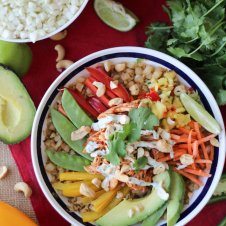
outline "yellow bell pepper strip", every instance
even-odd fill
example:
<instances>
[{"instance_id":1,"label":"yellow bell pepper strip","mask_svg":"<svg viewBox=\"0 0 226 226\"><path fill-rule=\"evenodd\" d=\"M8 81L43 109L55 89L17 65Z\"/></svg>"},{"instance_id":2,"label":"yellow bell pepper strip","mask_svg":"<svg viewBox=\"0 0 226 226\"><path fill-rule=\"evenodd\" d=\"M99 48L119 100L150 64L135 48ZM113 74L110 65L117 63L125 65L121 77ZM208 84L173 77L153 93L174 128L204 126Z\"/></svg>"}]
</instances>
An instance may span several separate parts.
<instances>
[{"instance_id":1,"label":"yellow bell pepper strip","mask_svg":"<svg viewBox=\"0 0 226 226\"><path fill-rule=\"evenodd\" d=\"M104 178L101 174L92 174L85 172L63 172L65 173L60 173L59 176L60 181L66 181L64 180L72 181L89 180L91 180L95 178L101 179L105 179Z\"/></svg>"},{"instance_id":2,"label":"yellow bell pepper strip","mask_svg":"<svg viewBox=\"0 0 226 226\"><path fill-rule=\"evenodd\" d=\"M110 204L101 212L90 211L88 212L81 213L81 215L84 223L85 222L93 222L95 221L111 210L113 208L119 204L124 198L128 193L129 192L129 188L127 186L125 187L120 191L123 193L123 197L122 198L118 198L114 197L114 198Z\"/></svg>"}]
</instances>

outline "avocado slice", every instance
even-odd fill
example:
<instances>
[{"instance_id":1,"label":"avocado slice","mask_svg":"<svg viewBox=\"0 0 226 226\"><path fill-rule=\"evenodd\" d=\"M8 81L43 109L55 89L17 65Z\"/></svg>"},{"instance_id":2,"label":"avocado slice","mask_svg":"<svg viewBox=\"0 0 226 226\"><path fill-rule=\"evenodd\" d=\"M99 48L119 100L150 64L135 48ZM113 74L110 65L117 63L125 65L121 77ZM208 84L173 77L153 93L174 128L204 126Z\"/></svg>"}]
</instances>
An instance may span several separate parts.
<instances>
[{"instance_id":1,"label":"avocado slice","mask_svg":"<svg viewBox=\"0 0 226 226\"><path fill-rule=\"evenodd\" d=\"M157 191L154 187L151 193L147 196L143 198L134 200L124 200L118 205L102 217L96 221L97 225L104 226L109 226L109 221L111 226L126 226L131 225L143 220L155 212L160 208L167 202L158 196ZM166 191L168 191L170 187L170 175L168 171L165 171L165 172L154 177L153 180L158 183L162 183L162 185ZM142 206L144 208L140 212L136 212L131 218L128 214L128 213L130 209L134 209L138 206Z\"/></svg>"},{"instance_id":2,"label":"avocado slice","mask_svg":"<svg viewBox=\"0 0 226 226\"><path fill-rule=\"evenodd\" d=\"M91 118L83 111L69 91L66 89L65 88L62 97L62 105L67 115L70 119L73 124L78 128L79 128L82 126L91 126L93 122Z\"/></svg>"},{"instance_id":3,"label":"avocado slice","mask_svg":"<svg viewBox=\"0 0 226 226\"><path fill-rule=\"evenodd\" d=\"M30 135L31 130L34 117L35 113L35 108L34 104L29 95L27 91L15 73L7 69L0 65L0 140L7 144L11 144L18 143L23 140Z\"/></svg>"},{"instance_id":4,"label":"avocado slice","mask_svg":"<svg viewBox=\"0 0 226 226\"><path fill-rule=\"evenodd\" d=\"M141 226L156 226L156 225L160 219L163 215L166 210L167 206L167 204L164 204L164 205L151 215L143 221Z\"/></svg>"},{"instance_id":5,"label":"avocado slice","mask_svg":"<svg viewBox=\"0 0 226 226\"><path fill-rule=\"evenodd\" d=\"M173 171L171 173L171 188L170 199L167 206L167 226L171 226L175 225L180 216L182 209L183 211L184 202L185 186L184 181L181 175Z\"/></svg>"}]
</instances>

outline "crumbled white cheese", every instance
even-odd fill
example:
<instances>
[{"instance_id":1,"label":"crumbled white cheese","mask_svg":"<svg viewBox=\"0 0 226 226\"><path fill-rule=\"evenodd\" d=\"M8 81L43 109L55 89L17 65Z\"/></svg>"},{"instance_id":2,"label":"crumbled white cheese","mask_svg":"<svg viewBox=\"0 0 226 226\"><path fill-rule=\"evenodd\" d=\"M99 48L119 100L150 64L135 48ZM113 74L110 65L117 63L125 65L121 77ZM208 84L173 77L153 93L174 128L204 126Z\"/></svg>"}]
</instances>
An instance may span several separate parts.
<instances>
[{"instance_id":1,"label":"crumbled white cheese","mask_svg":"<svg viewBox=\"0 0 226 226\"><path fill-rule=\"evenodd\" d=\"M93 152L99 147L97 143L92 141L89 141L86 146L85 149L87 153L92 153Z\"/></svg>"},{"instance_id":2,"label":"crumbled white cheese","mask_svg":"<svg viewBox=\"0 0 226 226\"><path fill-rule=\"evenodd\" d=\"M0 4L1 4L0 17L0 37L7 39L30 39L33 43L38 39L42 38L47 35L61 27L71 19L76 13L79 9L83 2L83 0L44 0L3 0Z\"/></svg>"},{"instance_id":3,"label":"crumbled white cheese","mask_svg":"<svg viewBox=\"0 0 226 226\"><path fill-rule=\"evenodd\" d=\"M153 189L154 187L157 191L157 194L161 199L166 201L167 200L169 199L169 193L166 192L162 186L162 184L160 183L154 182L152 183Z\"/></svg>"},{"instance_id":4,"label":"crumbled white cheese","mask_svg":"<svg viewBox=\"0 0 226 226\"><path fill-rule=\"evenodd\" d=\"M100 150L98 150L91 153L90 156L94 158L98 156L103 156L109 154L109 150L107 148L106 150L104 149Z\"/></svg>"},{"instance_id":5,"label":"crumbled white cheese","mask_svg":"<svg viewBox=\"0 0 226 226\"><path fill-rule=\"evenodd\" d=\"M112 114L110 115L109 115L105 117L98 120L98 122L92 124L92 128L94 131L98 131L107 127L108 124L112 122L117 123L119 123L123 125L129 123L130 119L127 115L116 115Z\"/></svg>"}]
</instances>

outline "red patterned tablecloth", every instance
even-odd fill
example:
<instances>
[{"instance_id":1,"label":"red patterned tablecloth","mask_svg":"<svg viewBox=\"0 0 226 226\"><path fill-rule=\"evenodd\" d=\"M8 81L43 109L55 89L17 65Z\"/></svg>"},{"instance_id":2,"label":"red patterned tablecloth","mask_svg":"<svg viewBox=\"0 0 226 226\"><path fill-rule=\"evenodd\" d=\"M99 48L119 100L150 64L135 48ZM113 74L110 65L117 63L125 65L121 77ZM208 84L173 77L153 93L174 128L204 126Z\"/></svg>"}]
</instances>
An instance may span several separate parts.
<instances>
[{"instance_id":1,"label":"red patterned tablecloth","mask_svg":"<svg viewBox=\"0 0 226 226\"><path fill-rule=\"evenodd\" d=\"M33 52L33 61L31 69L28 74L24 77L23 81L37 107L45 92L50 85L59 74L55 68L55 63L56 53L53 47L58 43L62 44L66 49L66 58L75 61L87 55L96 51L111 47L122 46L144 46L145 36L145 29L152 21L168 21L167 15L162 10L161 5L166 2L162 0L121 0L121 2L135 13L140 20L138 26L130 32L124 33L114 30L104 24L96 15L93 8L93 1L91 0L82 14L68 29L68 34L67 38L59 42L55 42L49 39L30 45ZM10 146L13 155L23 179L31 185L33 192L31 199L32 204L40 225L43 226L65 226L70 224L59 216L46 200L41 191L35 177L32 166L30 152L30 138L16 145ZM201 225L210 226L215 226L226 214L226 202L222 202L217 204L207 206L199 215L188 224L190 226L197 226ZM226 121L226 108L221 109Z\"/></svg>"}]
</instances>

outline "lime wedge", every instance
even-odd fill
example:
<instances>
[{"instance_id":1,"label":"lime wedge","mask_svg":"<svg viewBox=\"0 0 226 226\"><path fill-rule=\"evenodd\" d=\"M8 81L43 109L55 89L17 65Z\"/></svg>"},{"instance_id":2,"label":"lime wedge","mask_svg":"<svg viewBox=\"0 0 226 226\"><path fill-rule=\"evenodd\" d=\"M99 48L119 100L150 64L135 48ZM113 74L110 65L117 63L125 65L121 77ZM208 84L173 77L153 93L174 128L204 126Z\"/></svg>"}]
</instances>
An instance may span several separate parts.
<instances>
[{"instance_id":1,"label":"lime wedge","mask_svg":"<svg viewBox=\"0 0 226 226\"><path fill-rule=\"evenodd\" d=\"M94 8L97 14L104 23L117 30L122 31L128 31L132 29L136 24L138 22L138 18L130 11L129 10L124 8L121 4L111 0L95 0L94 4Z\"/></svg>"},{"instance_id":2,"label":"lime wedge","mask_svg":"<svg viewBox=\"0 0 226 226\"><path fill-rule=\"evenodd\" d=\"M203 127L208 131L214 134L219 134L221 131L221 129L218 123L204 108L204 107L197 102L188 95L184 93L183 92L180 96L180 99L183 105L187 111L191 116L194 119Z\"/></svg>"}]
</instances>

